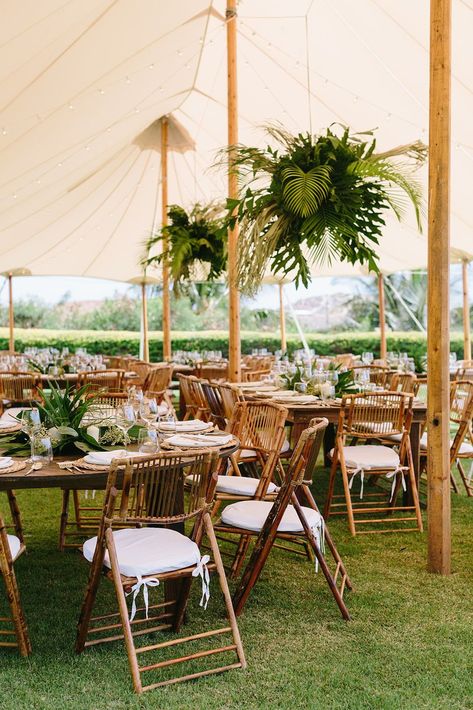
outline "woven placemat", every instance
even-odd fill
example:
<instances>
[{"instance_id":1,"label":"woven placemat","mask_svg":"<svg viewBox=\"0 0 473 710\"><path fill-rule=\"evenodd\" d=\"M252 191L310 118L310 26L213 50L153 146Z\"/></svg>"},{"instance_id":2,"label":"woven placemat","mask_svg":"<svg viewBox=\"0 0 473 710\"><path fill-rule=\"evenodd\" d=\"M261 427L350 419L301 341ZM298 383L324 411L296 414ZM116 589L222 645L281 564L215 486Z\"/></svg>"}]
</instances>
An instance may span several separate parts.
<instances>
[{"instance_id":1,"label":"woven placemat","mask_svg":"<svg viewBox=\"0 0 473 710\"><path fill-rule=\"evenodd\" d=\"M0 435L14 433L20 431L22 427L20 423L13 423L12 425L7 428L1 428L0 431Z\"/></svg>"},{"instance_id":2,"label":"woven placemat","mask_svg":"<svg viewBox=\"0 0 473 710\"><path fill-rule=\"evenodd\" d=\"M193 450L209 448L210 449L220 450L221 449L232 448L240 442L235 436L231 441L223 445L217 446L207 446L204 442L198 447L189 447L173 445L167 443L167 439L161 442L161 448L168 450L181 451L191 452ZM211 437L208 438L211 440Z\"/></svg>"},{"instance_id":3,"label":"woven placemat","mask_svg":"<svg viewBox=\"0 0 473 710\"><path fill-rule=\"evenodd\" d=\"M12 465L7 468L0 469L0 475L9 473L13 473L17 472L26 468L26 461L14 461Z\"/></svg>"}]
</instances>

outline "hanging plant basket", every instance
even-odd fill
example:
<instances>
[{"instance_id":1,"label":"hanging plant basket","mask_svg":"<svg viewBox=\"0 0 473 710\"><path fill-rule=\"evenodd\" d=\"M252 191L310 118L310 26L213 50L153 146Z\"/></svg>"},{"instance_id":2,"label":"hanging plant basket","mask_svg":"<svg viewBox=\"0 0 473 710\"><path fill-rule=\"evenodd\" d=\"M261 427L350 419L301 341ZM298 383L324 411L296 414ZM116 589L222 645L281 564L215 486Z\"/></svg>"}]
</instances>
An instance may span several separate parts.
<instances>
[{"instance_id":1,"label":"hanging plant basket","mask_svg":"<svg viewBox=\"0 0 473 710\"><path fill-rule=\"evenodd\" d=\"M220 278L225 271L227 254L227 228L224 218L224 208L219 205L204 206L197 204L188 212L178 205L171 205L168 210L169 224L162 228L157 234L153 234L145 243L146 254L142 260L143 266L161 265L167 260L175 292L178 296L184 286L193 280L214 281ZM162 250L156 254L152 253L159 244Z\"/></svg>"},{"instance_id":2,"label":"hanging plant basket","mask_svg":"<svg viewBox=\"0 0 473 710\"><path fill-rule=\"evenodd\" d=\"M279 147L268 146L265 150L239 145L230 147L224 154L231 170L237 171L242 182L240 199L227 201L229 227L239 218L238 288L246 295L255 295L269 267L273 274L282 277L290 275L297 285L310 283L310 264L337 261L366 264L371 271L378 271L377 246L382 235L387 211L392 210L400 220L408 203L413 205L419 230L421 226L422 192L412 173L426 160L426 148L420 141L382 153L375 153L376 142L372 132L351 135L347 127L341 126L338 130L330 128L322 135L299 134L295 136L278 127L268 127L267 132Z\"/></svg>"}]
</instances>

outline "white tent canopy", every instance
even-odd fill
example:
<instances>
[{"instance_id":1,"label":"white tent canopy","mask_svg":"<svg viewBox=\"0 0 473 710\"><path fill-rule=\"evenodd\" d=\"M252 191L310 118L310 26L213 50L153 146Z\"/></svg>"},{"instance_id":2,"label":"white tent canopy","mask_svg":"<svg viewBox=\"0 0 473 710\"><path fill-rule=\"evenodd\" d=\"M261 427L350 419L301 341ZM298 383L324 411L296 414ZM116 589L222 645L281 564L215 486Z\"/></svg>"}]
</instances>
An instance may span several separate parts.
<instances>
[{"instance_id":1,"label":"white tent canopy","mask_svg":"<svg viewBox=\"0 0 473 710\"><path fill-rule=\"evenodd\" d=\"M196 201L222 199L227 192L224 172L209 169L227 138L226 93L225 1L177 0L172 3L155 0L66 0L3 2L0 47L0 77L2 102L0 110L0 272L90 276L128 281L141 279L140 258L144 238L156 227L160 208L160 164L159 117L171 114L169 173L169 201L188 206ZM238 70L240 142L256 145L266 143L261 124L277 120L291 131L320 130L337 120L361 131L376 127L380 150L428 137L428 0L290 0L242 0L239 4ZM473 256L473 230L471 182L473 151L471 120L473 113L473 0L453 0L452 225L451 235L454 259ZM381 267L384 272L427 266L426 237L418 234L411 214L403 227L390 218L380 249ZM320 274L366 274L365 270L337 264L314 270Z\"/></svg>"}]
</instances>

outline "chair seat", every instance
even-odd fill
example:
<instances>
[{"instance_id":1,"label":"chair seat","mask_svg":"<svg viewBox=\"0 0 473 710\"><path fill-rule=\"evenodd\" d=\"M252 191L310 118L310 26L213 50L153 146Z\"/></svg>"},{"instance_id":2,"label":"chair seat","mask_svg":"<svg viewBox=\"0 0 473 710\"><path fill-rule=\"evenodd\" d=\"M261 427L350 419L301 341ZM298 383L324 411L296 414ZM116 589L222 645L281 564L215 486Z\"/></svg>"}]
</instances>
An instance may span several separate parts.
<instances>
[{"instance_id":1,"label":"chair seat","mask_svg":"<svg viewBox=\"0 0 473 710\"><path fill-rule=\"evenodd\" d=\"M238 495L242 495L250 497L254 496L260 479L248 477L231 475L233 476L219 475L216 490L218 492ZM277 487L274 483L270 482L267 491L269 493L273 493L277 491Z\"/></svg>"},{"instance_id":2,"label":"chair seat","mask_svg":"<svg viewBox=\"0 0 473 710\"><path fill-rule=\"evenodd\" d=\"M473 455L473 445L468 442L464 441L460 446L459 455ZM427 432L425 431L420 440L420 447L421 451L426 452L427 450ZM388 437L390 440L400 442L400 436L396 435L391 435L393 436ZM453 444L453 440L450 440L450 446L454 445Z\"/></svg>"},{"instance_id":3,"label":"chair seat","mask_svg":"<svg viewBox=\"0 0 473 710\"><path fill-rule=\"evenodd\" d=\"M17 558L20 552L21 547L21 543L18 537L13 535L7 534L7 537L11 555L13 562Z\"/></svg>"},{"instance_id":4,"label":"chair seat","mask_svg":"<svg viewBox=\"0 0 473 710\"><path fill-rule=\"evenodd\" d=\"M372 446L364 445L358 446L344 446L343 450L346 466L350 468L369 470L370 469L395 469L400 466L400 461L398 453L388 446L374 445ZM333 458L334 449L329 453Z\"/></svg>"},{"instance_id":5,"label":"chair seat","mask_svg":"<svg viewBox=\"0 0 473 710\"><path fill-rule=\"evenodd\" d=\"M128 528L114 531L113 535L121 574L130 577L140 577L173 571L199 564L201 557L198 545L183 534L173 530L161 528ZM85 542L83 546L84 557L91 563L95 552L98 537L93 537ZM103 563L110 568L109 554L107 550Z\"/></svg>"},{"instance_id":6,"label":"chair seat","mask_svg":"<svg viewBox=\"0 0 473 710\"><path fill-rule=\"evenodd\" d=\"M227 506L223 511L221 517L222 524L257 532L261 530L273 505L272 501L241 501ZM286 510L278 527L278 532L295 533L303 532L303 527L295 509L292 505L289 505ZM317 528L322 528L323 524L323 520L321 514L311 508L305 507L301 507L309 525L312 529Z\"/></svg>"}]
</instances>

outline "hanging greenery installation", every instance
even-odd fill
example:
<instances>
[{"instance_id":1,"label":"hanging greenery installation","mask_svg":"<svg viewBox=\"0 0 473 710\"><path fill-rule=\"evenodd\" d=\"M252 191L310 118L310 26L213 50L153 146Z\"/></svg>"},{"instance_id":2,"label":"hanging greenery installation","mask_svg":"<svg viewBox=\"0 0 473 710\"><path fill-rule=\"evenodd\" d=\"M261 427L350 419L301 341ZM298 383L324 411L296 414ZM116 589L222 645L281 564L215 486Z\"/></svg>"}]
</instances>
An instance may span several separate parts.
<instances>
[{"instance_id":1,"label":"hanging greenery installation","mask_svg":"<svg viewBox=\"0 0 473 710\"><path fill-rule=\"evenodd\" d=\"M229 147L224 153L230 169L238 172L241 182L241 199L227 201L227 224L231 227L239 219L238 287L246 295L254 295L260 286L267 270L280 277L290 274L295 283L307 286L310 280L310 264L331 263L334 258L345 262L366 264L371 271L377 271L377 247L385 226L386 212L391 209L400 221L408 204L412 204L419 229L421 230L422 190L413 173L426 159L426 148L420 141L376 154L376 141L372 131L353 135L346 126L328 128L323 135L291 134L279 127L271 126L266 130L278 147L268 146L264 149L239 145Z\"/></svg>"}]
</instances>

